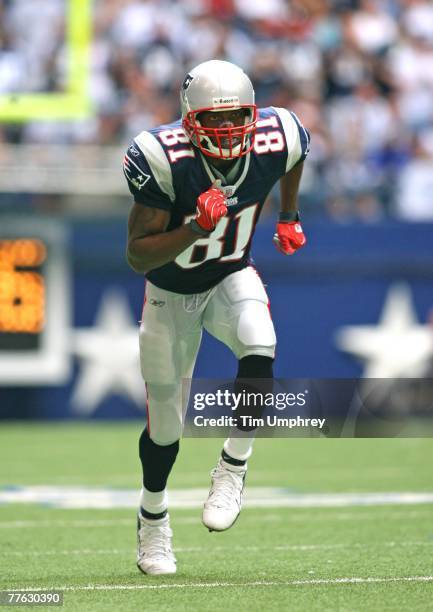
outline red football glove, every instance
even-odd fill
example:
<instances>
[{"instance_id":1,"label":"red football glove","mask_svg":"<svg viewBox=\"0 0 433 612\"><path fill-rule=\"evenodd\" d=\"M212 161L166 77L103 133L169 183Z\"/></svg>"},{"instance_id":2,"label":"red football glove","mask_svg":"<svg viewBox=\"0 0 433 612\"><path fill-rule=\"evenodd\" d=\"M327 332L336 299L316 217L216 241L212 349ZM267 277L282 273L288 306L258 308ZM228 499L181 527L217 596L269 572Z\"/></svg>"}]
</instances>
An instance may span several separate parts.
<instances>
[{"instance_id":1,"label":"red football glove","mask_svg":"<svg viewBox=\"0 0 433 612\"><path fill-rule=\"evenodd\" d=\"M208 232L212 232L221 218L227 214L227 210L226 199L223 193L219 189L213 186L211 188L200 195L197 199L197 214L195 218L196 223L200 226L200 228Z\"/></svg>"},{"instance_id":2,"label":"red football glove","mask_svg":"<svg viewBox=\"0 0 433 612\"><path fill-rule=\"evenodd\" d=\"M295 221L291 222L279 222L277 225L277 231L274 235L273 240L276 247L280 252L286 255L291 255L306 244L306 239L301 225L299 221Z\"/></svg>"}]
</instances>

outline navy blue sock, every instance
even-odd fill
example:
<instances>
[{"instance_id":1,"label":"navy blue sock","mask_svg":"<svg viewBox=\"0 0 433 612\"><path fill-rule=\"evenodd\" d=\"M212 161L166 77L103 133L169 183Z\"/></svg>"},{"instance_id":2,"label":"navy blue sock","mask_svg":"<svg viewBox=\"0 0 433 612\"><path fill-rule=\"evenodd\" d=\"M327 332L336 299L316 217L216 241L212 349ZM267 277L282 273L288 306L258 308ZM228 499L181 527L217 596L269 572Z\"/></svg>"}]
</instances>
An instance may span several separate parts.
<instances>
[{"instance_id":1,"label":"navy blue sock","mask_svg":"<svg viewBox=\"0 0 433 612\"><path fill-rule=\"evenodd\" d=\"M179 440L172 444L164 446L156 444L149 436L147 428L145 428L141 435L139 442L139 454L142 466L143 478L143 485L148 491L155 492L163 491L166 487L168 477L176 459L179 448Z\"/></svg>"},{"instance_id":2,"label":"navy blue sock","mask_svg":"<svg viewBox=\"0 0 433 612\"><path fill-rule=\"evenodd\" d=\"M226 453L224 449L223 449L221 454L221 458L227 463L231 465L240 467L245 465L248 462L245 460L239 460L232 457Z\"/></svg>"},{"instance_id":3,"label":"navy blue sock","mask_svg":"<svg viewBox=\"0 0 433 612\"><path fill-rule=\"evenodd\" d=\"M249 393L253 394L260 393L264 396L273 390L273 358L257 355L249 355L239 360L238 372L235 382L235 393L242 394L247 397ZM262 417L264 406L254 404L250 405L241 401L235 413L236 416L247 416L256 419ZM246 432L250 432L254 430L254 426L238 424L237 428L241 431Z\"/></svg>"}]
</instances>

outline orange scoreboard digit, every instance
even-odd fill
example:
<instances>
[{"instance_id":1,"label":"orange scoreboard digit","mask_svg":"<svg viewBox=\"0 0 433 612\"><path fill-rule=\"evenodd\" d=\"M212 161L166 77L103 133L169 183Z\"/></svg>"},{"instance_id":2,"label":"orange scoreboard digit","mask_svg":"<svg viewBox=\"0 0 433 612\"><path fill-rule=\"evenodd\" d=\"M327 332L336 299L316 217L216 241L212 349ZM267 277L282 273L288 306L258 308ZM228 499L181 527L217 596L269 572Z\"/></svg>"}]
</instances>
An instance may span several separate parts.
<instances>
[{"instance_id":1,"label":"orange scoreboard digit","mask_svg":"<svg viewBox=\"0 0 433 612\"><path fill-rule=\"evenodd\" d=\"M10 333L39 334L43 329L45 322L45 280L41 268L46 258L47 250L45 244L40 239L30 238L22 238L11 240L0 240L0 333Z\"/></svg>"},{"instance_id":2,"label":"orange scoreboard digit","mask_svg":"<svg viewBox=\"0 0 433 612\"><path fill-rule=\"evenodd\" d=\"M51 220L33 219L9 219L0 222L0 385L10 385L60 383L65 382L70 368L66 340L69 329L70 294L69 289L69 274L66 255L66 235L62 225Z\"/></svg>"}]
</instances>

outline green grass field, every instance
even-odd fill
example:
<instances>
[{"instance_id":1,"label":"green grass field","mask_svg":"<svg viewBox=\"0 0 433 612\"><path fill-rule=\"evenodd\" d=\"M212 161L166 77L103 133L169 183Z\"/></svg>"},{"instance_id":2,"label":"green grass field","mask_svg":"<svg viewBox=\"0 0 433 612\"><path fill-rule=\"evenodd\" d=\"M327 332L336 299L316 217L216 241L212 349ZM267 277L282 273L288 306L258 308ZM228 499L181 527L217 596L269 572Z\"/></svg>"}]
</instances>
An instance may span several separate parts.
<instances>
[{"instance_id":1,"label":"green grass field","mask_svg":"<svg viewBox=\"0 0 433 612\"><path fill-rule=\"evenodd\" d=\"M209 533L200 523L200 508L171 510L171 517L179 572L175 576L145 577L135 567L135 513L133 508L81 509L59 509L44 505L0 503L0 589L53 588L64 590L64 609L71 610L304 610L433 610L433 506L429 504L349 505L344 507L245 507L234 528L224 533ZM284 487L295 493L433 492L433 441L428 439L348 440L328 439L258 440L247 480L247 487ZM137 458L137 442L141 425L137 424L2 424L0 428L0 477L2 488L41 485L130 489L139 488L139 466ZM185 439L170 482L172 489L208 488L210 471L216 461L221 443L216 439L200 440Z\"/></svg>"}]
</instances>

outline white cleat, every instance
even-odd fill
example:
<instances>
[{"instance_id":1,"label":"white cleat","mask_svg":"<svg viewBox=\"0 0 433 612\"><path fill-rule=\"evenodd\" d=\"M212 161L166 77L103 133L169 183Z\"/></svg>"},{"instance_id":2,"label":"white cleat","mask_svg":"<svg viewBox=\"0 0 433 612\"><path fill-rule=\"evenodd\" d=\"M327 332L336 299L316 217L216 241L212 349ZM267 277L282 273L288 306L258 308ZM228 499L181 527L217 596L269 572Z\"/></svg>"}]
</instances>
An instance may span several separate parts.
<instances>
[{"instance_id":1,"label":"white cleat","mask_svg":"<svg viewBox=\"0 0 433 612\"><path fill-rule=\"evenodd\" d=\"M238 517L241 509L242 501L242 494L246 473L246 465L241 467L232 466L220 459L215 469L211 471L212 483L208 498L204 505L202 517L203 524L211 531L223 531L231 527Z\"/></svg>"},{"instance_id":2,"label":"white cleat","mask_svg":"<svg viewBox=\"0 0 433 612\"><path fill-rule=\"evenodd\" d=\"M137 566L143 573L153 575L173 574L176 573L176 560L172 548L171 540L173 535L170 526L168 513L163 519L157 520L144 519L139 511L137 522Z\"/></svg>"}]
</instances>

